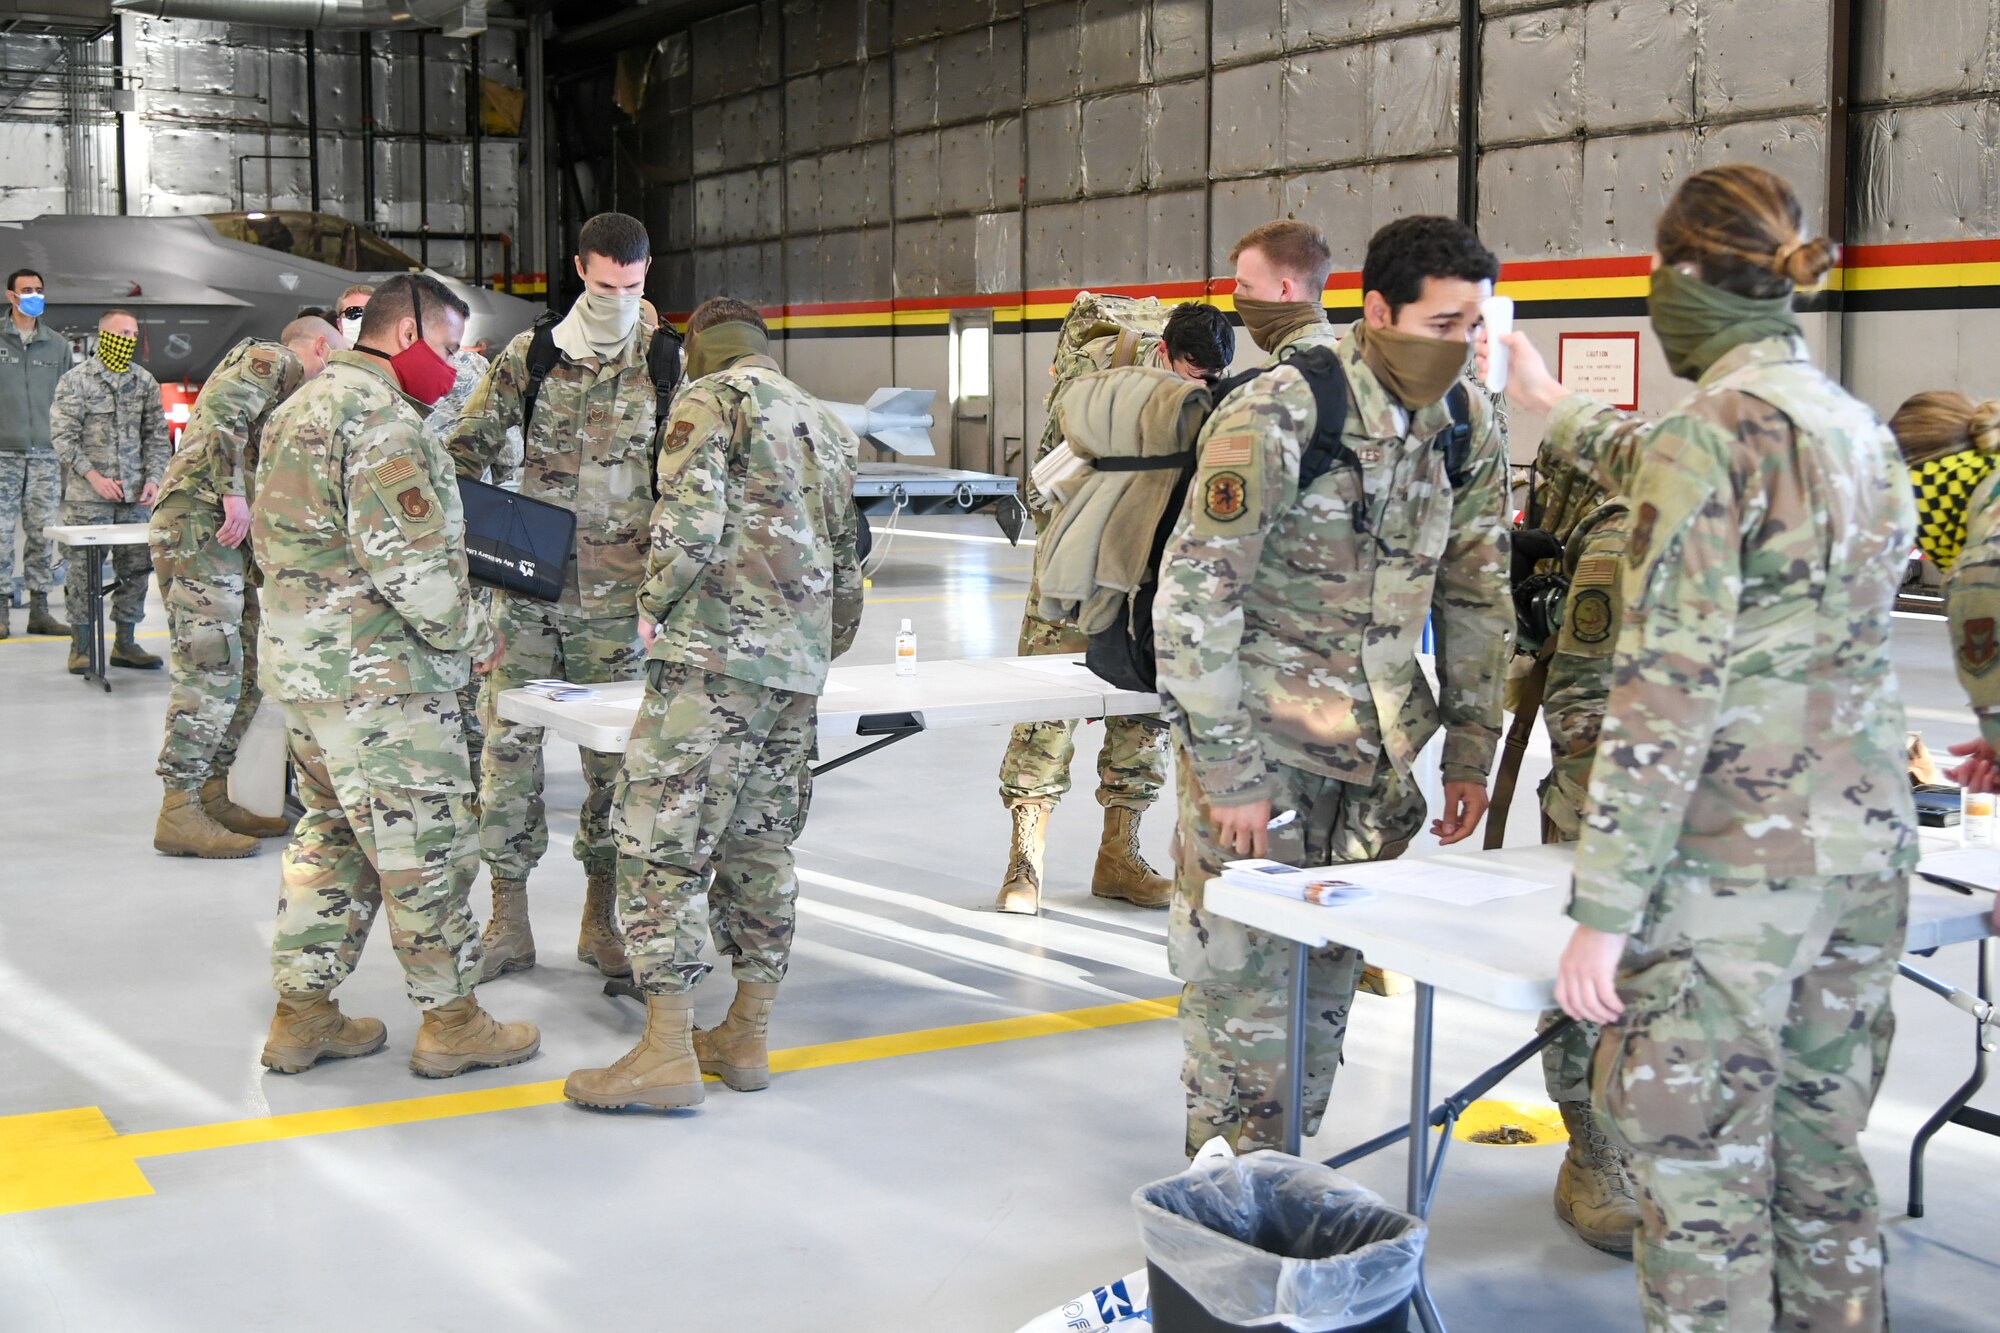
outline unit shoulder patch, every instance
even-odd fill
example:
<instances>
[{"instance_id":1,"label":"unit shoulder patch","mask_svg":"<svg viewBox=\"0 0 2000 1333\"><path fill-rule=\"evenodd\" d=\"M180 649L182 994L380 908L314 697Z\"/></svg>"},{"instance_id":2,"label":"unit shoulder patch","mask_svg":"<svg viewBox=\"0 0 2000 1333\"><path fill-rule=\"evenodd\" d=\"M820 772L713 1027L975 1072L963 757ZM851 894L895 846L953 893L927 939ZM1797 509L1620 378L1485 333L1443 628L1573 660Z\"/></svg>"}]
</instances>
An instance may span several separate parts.
<instances>
[{"instance_id":1,"label":"unit shoulder patch","mask_svg":"<svg viewBox=\"0 0 2000 1333\"><path fill-rule=\"evenodd\" d=\"M266 356L252 356L249 362L249 368L251 373L255 378L268 380L274 377L276 370L276 364L272 359Z\"/></svg>"},{"instance_id":2,"label":"unit shoulder patch","mask_svg":"<svg viewBox=\"0 0 2000 1333\"><path fill-rule=\"evenodd\" d=\"M396 499L403 513L414 522L421 522L428 518L432 511L432 503L420 487L413 486L403 490L397 494Z\"/></svg>"},{"instance_id":3,"label":"unit shoulder patch","mask_svg":"<svg viewBox=\"0 0 2000 1333\"><path fill-rule=\"evenodd\" d=\"M1614 628L1614 618L1610 594L1601 587L1580 588L1572 599L1569 610L1570 627L1576 639L1583 644L1601 644L1609 638Z\"/></svg>"},{"instance_id":4,"label":"unit shoulder patch","mask_svg":"<svg viewBox=\"0 0 2000 1333\"><path fill-rule=\"evenodd\" d=\"M1984 676L2000 659L2000 636L1996 636L1996 619L1990 616L1965 620L1956 647L1958 662L1963 669L1973 676Z\"/></svg>"},{"instance_id":5,"label":"unit shoulder patch","mask_svg":"<svg viewBox=\"0 0 2000 1333\"><path fill-rule=\"evenodd\" d=\"M1634 518L1627 554L1628 564L1634 568L1643 566L1649 553L1654 530L1659 518L1659 509L1651 502L1644 502L1639 506Z\"/></svg>"},{"instance_id":6,"label":"unit shoulder patch","mask_svg":"<svg viewBox=\"0 0 2000 1333\"><path fill-rule=\"evenodd\" d=\"M1207 476L1203 489L1203 508L1206 515L1215 522L1227 524L1241 518L1247 509L1248 497L1247 482L1241 474L1233 471L1219 471Z\"/></svg>"}]
</instances>

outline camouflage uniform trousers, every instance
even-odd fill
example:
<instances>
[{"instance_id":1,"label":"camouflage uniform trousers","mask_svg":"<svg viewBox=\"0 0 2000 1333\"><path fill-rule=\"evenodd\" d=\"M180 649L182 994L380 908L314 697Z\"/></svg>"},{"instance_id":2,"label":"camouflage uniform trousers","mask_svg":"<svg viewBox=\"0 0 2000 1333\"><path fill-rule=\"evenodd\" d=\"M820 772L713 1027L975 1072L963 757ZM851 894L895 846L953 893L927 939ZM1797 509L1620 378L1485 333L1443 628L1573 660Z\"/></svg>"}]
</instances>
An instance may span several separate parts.
<instances>
[{"instance_id":1,"label":"camouflage uniform trousers","mask_svg":"<svg viewBox=\"0 0 2000 1333\"><path fill-rule=\"evenodd\" d=\"M815 696L762 687L683 665L650 662L647 689L617 783L614 822L620 855L619 925L637 983L650 994L687 992L712 969L702 958L704 911L718 951L730 959L737 980L776 984L785 977L795 925L797 885L791 848L808 818L812 782L809 761L816 732Z\"/></svg>"},{"instance_id":2,"label":"camouflage uniform trousers","mask_svg":"<svg viewBox=\"0 0 2000 1333\"><path fill-rule=\"evenodd\" d=\"M1123 807L1142 813L1155 802L1165 781L1168 744L1166 723L1155 715L1127 715L1104 719L1105 735L1099 758L1098 802L1106 808ZM1015 725L1000 770L1001 796L1008 807L1030 800L1046 801L1053 807L1069 790L1077 720ZM1074 627L1043 620L1031 611L1025 612L1017 651L1023 656L1081 653L1087 648L1087 637ZM1038 587L1031 583L1027 606L1040 603Z\"/></svg>"},{"instance_id":3,"label":"camouflage uniform trousers","mask_svg":"<svg viewBox=\"0 0 2000 1333\"><path fill-rule=\"evenodd\" d=\"M1194 784L1192 765L1184 751L1177 766L1179 816L1174 843L1175 881L1168 936L1170 968L1184 984L1179 1013L1185 1053L1182 1069L1187 1101L1187 1151L1191 1155L1208 1139L1220 1134L1239 1151L1282 1146L1286 1114L1284 1096L1290 1080L1285 1058L1293 943L1202 910L1203 888L1237 854L1217 844L1209 808ZM1425 805L1416 787L1387 768L1370 788L1276 764L1270 764L1273 815L1296 810L1298 819L1271 834L1270 858L1296 866L1394 858L1421 828ZM1311 953L1308 980L1304 1135L1316 1134L1328 1105L1363 958L1356 950L1334 945Z\"/></svg>"},{"instance_id":4,"label":"camouflage uniform trousers","mask_svg":"<svg viewBox=\"0 0 2000 1333\"><path fill-rule=\"evenodd\" d=\"M485 677L475 674L457 693L464 724L469 764L476 794L483 785L482 763L486 732L480 702ZM472 588L472 595L479 608L479 613L491 618L494 591L490 586L475 583Z\"/></svg>"},{"instance_id":5,"label":"camouflage uniform trousers","mask_svg":"<svg viewBox=\"0 0 2000 1333\"><path fill-rule=\"evenodd\" d=\"M543 677L596 685L634 678L644 657L637 636L637 613L618 619L588 619L565 614L553 605L496 591L492 611L501 641L500 657L480 693L480 715L484 736L479 793L481 855L494 878L525 881L547 850L549 838L544 799L543 729L508 721L497 714L497 693ZM619 774L620 755L581 749L587 791L574 844L574 856L590 870L610 870L618 856L610 825L613 786Z\"/></svg>"},{"instance_id":6,"label":"camouflage uniform trousers","mask_svg":"<svg viewBox=\"0 0 2000 1333\"><path fill-rule=\"evenodd\" d=\"M171 682L164 740L156 771L168 788L191 790L231 770L241 740L259 705L261 694L257 681L256 646L260 619L255 588L251 580L247 541L231 549L216 539L222 516L218 509L171 500L153 516L148 542L170 627L169 663Z\"/></svg>"},{"instance_id":7,"label":"camouflage uniform trousers","mask_svg":"<svg viewBox=\"0 0 2000 1333\"><path fill-rule=\"evenodd\" d=\"M1885 1327L1877 1192L1857 1143L1884 1073L1895 1026L1889 999L1907 927L1907 877L1896 873L1767 881L1713 880L1670 872L1656 920L1636 937L1619 968L1626 1021L1606 1029L1593 1075L1598 1100L1613 1136L1630 1148L1642 1215L1635 1255L1647 1328L1682 1333L1747 1333L1751 1330L1879 1330Z\"/></svg>"},{"instance_id":8,"label":"camouflage uniform trousers","mask_svg":"<svg viewBox=\"0 0 2000 1333\"><path fill-rule=\"evenodd\" d=\"M42 535L46 527L57 523L60 509L60 466L53 453L0 453L0 576L5 577L5 593L11 598L17 526L23 533L23 574L29 591L46 593L55 587L54 570L59 560L53 543Z\"/></svg>"},{"instance_id":9,"label":"camouflage uniform trousers","mask_svg":"<svg viewBox=\"0 0 2000 1333\"><path fill-rule=\"evenodd\" d=\"M147 547L136 545L121 545L111 548L110 561L116 580L110 602L110 618L114 624L136 624L143 619L150 563ZM151 508L131 503L96 500L87 501L65 500L61 506L60 521L62 525L148 523ZM89 623L88 598L89 556L82 550L70 550L64 587L67 621L75 628Z\"/></svg>"},{"instance_id":10,"label":"camouflage uniform trousers","mask_svg":"<svg viewBox=\"0 0 2000 1333\"><path fill-rule=\"evenodd\" d=\"M282 889L272 950L274 982L280 991L325 990L339 985L354 969L378 908L385 912L410 999L423 1009L470 994L480 970L479 928L468 905L468 891L477 870L477 824L456 696L441 692L282 705L304 813L282 857Z\"/></svg>"},{"instance_id":11,"label":"camouflage uniform trousers","mask_svg":"<svg viewBox=\"0 0 2000 1333\"><path fill-rule=\"evenodd\" d=\"M1591 1061L1602 1031L1599 1025L1578 1019L1543 1050L1542 1057L1546 1094L1554 1103L1590 1101ZM1582 816L1552 791L1553 774L1543 790L1542 841L1547 844L1576 842ZM1566 1017L1558 1007L1543 1012L1537 1031L1545 1031ZM1550 811L1551 805L1561 812L1560 820Z\"/></svg>"}]
</instances>

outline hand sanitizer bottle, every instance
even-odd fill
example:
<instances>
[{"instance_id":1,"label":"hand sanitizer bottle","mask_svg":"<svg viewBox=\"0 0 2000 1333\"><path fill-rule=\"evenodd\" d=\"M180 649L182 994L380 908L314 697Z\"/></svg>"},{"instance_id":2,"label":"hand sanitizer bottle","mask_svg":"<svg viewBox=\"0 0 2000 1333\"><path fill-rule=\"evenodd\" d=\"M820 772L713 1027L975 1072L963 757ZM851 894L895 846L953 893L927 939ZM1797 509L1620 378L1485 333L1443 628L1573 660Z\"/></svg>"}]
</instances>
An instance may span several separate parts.
<instances>
[{"instance_id":1,"label":"hand sanitizer bottle","mask_svg":"<svg viewBox=\"0 0 2000 1333\"><path fill-rule=\"evenodd\" d=\"M895 674L900 677L915 676L917 668L917 646L911 620L903 619L895 641Z\"/></svg>"}]
</instances>

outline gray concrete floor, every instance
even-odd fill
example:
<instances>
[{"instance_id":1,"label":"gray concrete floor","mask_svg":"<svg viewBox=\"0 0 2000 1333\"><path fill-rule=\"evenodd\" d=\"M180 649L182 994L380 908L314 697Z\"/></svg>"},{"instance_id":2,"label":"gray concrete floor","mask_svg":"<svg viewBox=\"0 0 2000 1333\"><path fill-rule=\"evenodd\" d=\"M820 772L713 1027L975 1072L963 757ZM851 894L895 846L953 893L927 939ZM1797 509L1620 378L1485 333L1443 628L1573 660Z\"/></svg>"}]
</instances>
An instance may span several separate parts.
<instances>
[{"instance_id":1,"label":"gray concrete floor","mask_svg":"<svg viewBox=\"0 0 2000 1333\"><path fill-rule=\"evenodd\" d=\"M1128 1196L1181 1166L1177 1034L1157 1021L833 1065L782 1076L760 1096L715 1089L700 1112L665 1118L607 1117L557 1103L143 1158L152 1194L0 1214L0 1330L205 1330L347 1325L393 1330L538 1330L614 1324L686 1329L1010 1331L1037 1313L1142 1263ZM544 1052L530 1064L431 1084L402 1065L416 1022L385 939L375 940L342 1000L390 1023L388 1051L290 1078L264 1074L255 1060L272 1004L266 968L278 844L240 863L160 859L149 847L165 675L121 671L109 698L65 675L60 643L11 640L0 656L0 1191L28 1176L75 1185L83 1167L30 1141L23 1115L96 1106L120 1135L541 1084L622 1053L641 1027L636 1006L607 999L567 948L583 884L565 849L582 783L573 753L551 752L555 850L533 879L542 967L481 990L497 1014L541 1023ZM1027 921L987 911L1007 846L993 775L1007 736L998 729L924 735L823 779L799 856L805 890L796 965L775 1017L774 1046L791 1048L1171 995L1160 914L1092 901L1086 882L1098 824L1088 777L1053 822L1047 914ZM1963 1014L1904 984L1898 1046L1866 1143L1890 1212L1890 1289L1899 1327L1933 1333L1991 1328L2000 1272L2000 1143L1950 1128L1931 1147L1929 1215L1903 1219L1903 1158L1912 1132L1969 1068L1971 1037ZM1631 1268L1580 1246L1553 1218L1548 1203L1559 1148L1453 1147L1430 1252L1434 1291L1454 1330L1637 1330ZM875 578L855 662L888 661L898 620L914 620L926 658L1011 652L1030 553L990 543L904 534ZM1318 1156L1327 1156L1402 1119L1410 1002L1364 999ZM1904 621L1897 648L1917 724L1939 745L1973 734L1934 622ZM1522 1018L1443 998L1438 1076L1462 1082L1527 1036ZM1391 1151L1351 1171L1397 1198L1403 1158ZM1149 854L1164 865L1170 821L1163 810L1144 825ZM1517 1073L1497 1095L1538 1100L1539 1074ZM1970 950L1934 961L1943 976L1969 985ZM977 519L922 524L962 538L994 533ZM728 1003L719 980L700 997L704 1023ZM1098 728L1084 728L1078 773L1090 773ZM156 603L142 633L164 628Z\"/></svg>"}]
</instances>

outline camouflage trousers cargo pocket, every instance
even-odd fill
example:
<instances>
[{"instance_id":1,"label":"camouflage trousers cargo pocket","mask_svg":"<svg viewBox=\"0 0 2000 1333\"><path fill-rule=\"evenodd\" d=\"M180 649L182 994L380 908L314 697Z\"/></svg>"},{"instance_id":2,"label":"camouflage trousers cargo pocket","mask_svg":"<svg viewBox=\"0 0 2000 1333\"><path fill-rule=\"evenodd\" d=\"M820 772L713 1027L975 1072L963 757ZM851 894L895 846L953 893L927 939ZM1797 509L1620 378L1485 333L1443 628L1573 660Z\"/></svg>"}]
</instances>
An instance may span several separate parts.
<instances>
[{"instance_id":1,"label":"camouflage trousers cargo pocket","mask_svg":"<svg viewBox=\"0 0 2000 1333\"><path fill-rule=\"evenodd\" d=\"M1708 1161L1717 1158L1725 1144L1742 1138L1746 1124L1759 1113L1760 1096L1775 1080L1782 1053L1736 1013L1723 996L1703 983L1701 969L1685 946L1626 976L1618 986L1626 1017L1618 1026L1604 1028L1593 1062L1592 1086L1611 1137L1628 1151L1659 1158Z\"/></svg>"},{"instance_id":2,"label":"camouflage trousers cargo pocket","mask_svg":"<svg viewBox=\"0 0 2000 1333\"><path fill-rule=\"evenodd\" d=\"M172 509L157 511L149 522L148 545L155 574L169 618L176 668L205 672L237 671L242 667L245 654L241 635L245 608L245 548L224 548L215 537L219 525L215 516L177 504Z\"/></svg>"},{"instance_id":3,"label":"camouflage trousers cargo pocket","mask_svg":"<svg viewBox=\"0 0 2000 1333\"><path fill-rule=\"evenodd\" d=\"M418 871L461 863L477 856L478 821L473 812L473 786L458 704L453 694L436 692L383 701L380 727L360 745L358 766L367 788L377 870L385 874Z\"/></svg>"}]
</instances>

